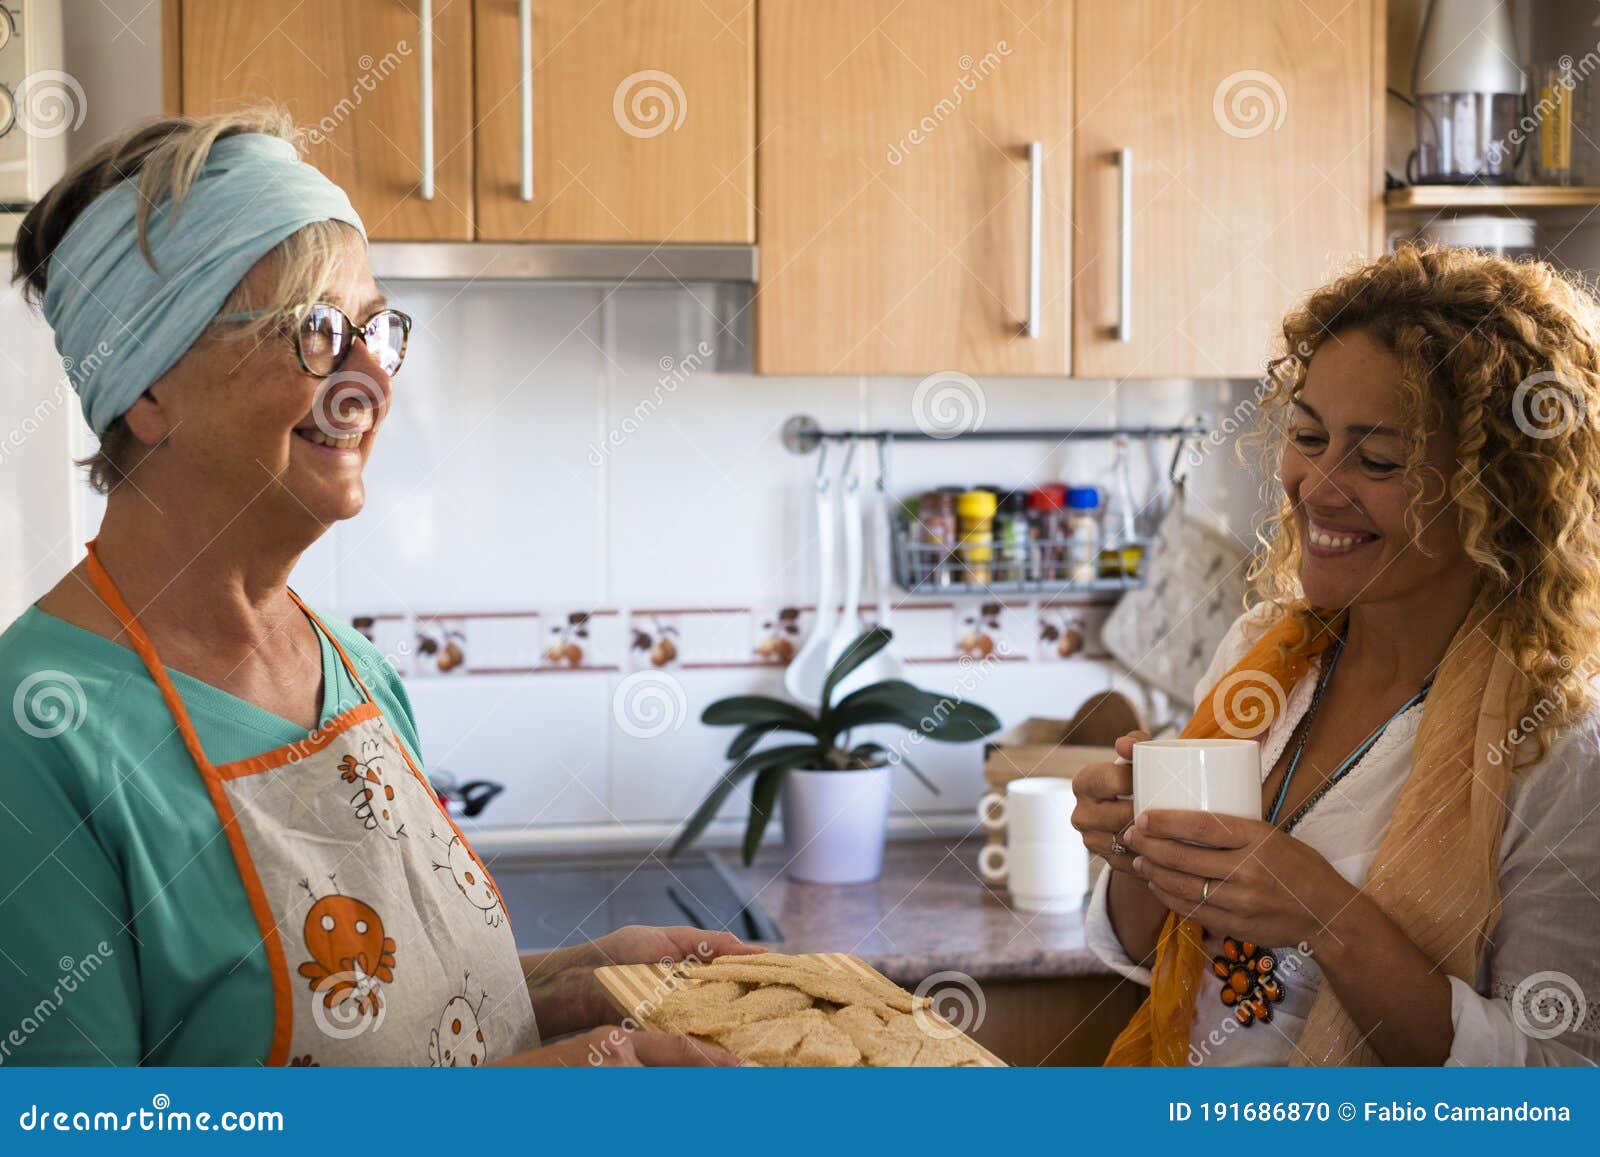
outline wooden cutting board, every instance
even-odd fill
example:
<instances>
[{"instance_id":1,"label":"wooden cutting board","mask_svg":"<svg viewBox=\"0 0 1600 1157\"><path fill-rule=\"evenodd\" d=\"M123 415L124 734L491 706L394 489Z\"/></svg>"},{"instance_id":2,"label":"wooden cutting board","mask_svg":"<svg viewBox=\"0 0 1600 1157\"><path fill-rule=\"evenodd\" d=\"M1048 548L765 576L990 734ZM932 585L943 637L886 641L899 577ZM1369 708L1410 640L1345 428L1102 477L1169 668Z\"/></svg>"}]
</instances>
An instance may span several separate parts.
<instances>
[{"instance_id":1,"label":"wooden cutting board","mask_svg":"<svg viewBox=\"0 0 1600 1157\"><path fill-rule=\"evenodd\" d=\"M684 985L685 981L673 974L678 965L670 961L649 964L604 966L595 970L595 975L619 1011L645 1028L658 1028L649 1015L669 993ZM899 987L859 957L845 953L818 953L798 957L829 967L854 974L876 984ZM989 1067L1006 1067L1003 1061L981 1045L967 1037Z\"/></svg>"}]
</instances>

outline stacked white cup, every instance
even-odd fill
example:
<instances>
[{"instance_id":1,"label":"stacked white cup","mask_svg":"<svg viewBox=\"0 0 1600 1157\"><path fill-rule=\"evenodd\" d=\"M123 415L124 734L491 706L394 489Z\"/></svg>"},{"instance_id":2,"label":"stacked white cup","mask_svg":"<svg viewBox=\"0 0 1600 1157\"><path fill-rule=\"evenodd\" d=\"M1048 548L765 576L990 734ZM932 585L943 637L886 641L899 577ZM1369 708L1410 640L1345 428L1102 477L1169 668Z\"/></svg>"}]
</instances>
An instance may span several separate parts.
<instances>
[{"instance_id":1,"label":"stacked white cup","mask_svg":"<svg viewBox=\"0 0 1600 1157\"><path fill-rule=\"evenodd\" d=\"M1004 795L989 792L978 803L978 816L985 829L1005 832L1006 843L987 845L979 855L978 867L985 881L1006 884L1015 908L1042 913L1078 912L1088 885L1088 855L1080 835L1070 823L1076 800L1069 779L1051 777L1013 779Z\"/></svg>"}]
</instances>

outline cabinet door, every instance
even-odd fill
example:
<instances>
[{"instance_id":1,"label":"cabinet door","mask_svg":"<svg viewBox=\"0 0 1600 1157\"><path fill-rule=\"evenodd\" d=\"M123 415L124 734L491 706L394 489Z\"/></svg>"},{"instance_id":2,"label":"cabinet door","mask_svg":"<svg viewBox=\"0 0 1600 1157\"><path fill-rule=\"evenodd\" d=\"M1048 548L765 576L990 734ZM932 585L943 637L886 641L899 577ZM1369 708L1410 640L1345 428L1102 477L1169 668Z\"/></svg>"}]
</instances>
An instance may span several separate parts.
<instances>
[{"instance_id":1,"label":"cabinet door","mask_svg":"<svg viewBox=\"0 0 1600 1157\"><path fill-rule=\"evenodd\" d=\"M1260 376L1283 313L1347 259L1373 252L1381 199L1381 133L1374 119L1381 85L1372 0L1121 0L1078 4L1074 372L1082 377Z\"/></svg>"},{"instance_id":2,"label":"cabinet door","mask_svg":"<svg viewBox=\"0 0 1600 1157\"><path fill-rule=\"evenodd\" d=\"M477 0L477 191L480 237L485 240L598 242L753 243L754 60L755 18L750 0L527 0ZM525 100L531 101L531 132L524 133ZM532 156L531 186L524 182L525 158ZM532 77L523 76L525 52Z\"/></svg>"},{"instance_id":3,"label":"cabinet door","mask_svg":"<svg viewBox=\"0 0 1600 1157\"><path fill-rule=\"evenodd\" d=\"M760 6L759 180L761 283L756 301L756 364L762 372L799 374L1064 373L1068 367L1072 21L1070 0L763 0ZM1031 270L1038 278L1037 307L1030 305Z\"/></svg>"},{"instance_id":4,"label":"cabinet door","mask_svg":"<svg viewBox=\"0 0 1600 1157\"><path fill-rule=\"evenodd\" d=\"M180 17L181 107L186 114L205 115L271 100L285 106L311 132L308 158L347 191L374 240L471 240L473 232L471 109L472 17L469 4L444 0L343 0L336 4L277 5L253 0L182 0ZM424 25L431 6L432 100L424 104ZM431 129L433 188L424 188L425 138Z\"/></svg>"}]
</instances>

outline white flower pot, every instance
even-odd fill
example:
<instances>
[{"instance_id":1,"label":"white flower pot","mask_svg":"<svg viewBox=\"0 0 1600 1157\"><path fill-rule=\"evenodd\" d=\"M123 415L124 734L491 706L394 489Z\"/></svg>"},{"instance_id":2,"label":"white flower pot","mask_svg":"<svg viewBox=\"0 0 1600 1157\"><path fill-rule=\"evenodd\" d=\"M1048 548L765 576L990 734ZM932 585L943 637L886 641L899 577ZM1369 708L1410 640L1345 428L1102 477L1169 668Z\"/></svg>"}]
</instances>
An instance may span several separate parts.
<instances>
[{"instance_id":1,"label":"white flower pot","mask_svg":"<svg viewBox=\"0 0 1600 1157\"><path fill-rule=\"evenodd\" d=\"M881 872L890 795L891 769L886 766L863 770L841 771L790 770L785 774L781 794L781 813L787 860L787 874L796 881L824 884L853 884L875 880Z\"/></svg>"}]
</instances>

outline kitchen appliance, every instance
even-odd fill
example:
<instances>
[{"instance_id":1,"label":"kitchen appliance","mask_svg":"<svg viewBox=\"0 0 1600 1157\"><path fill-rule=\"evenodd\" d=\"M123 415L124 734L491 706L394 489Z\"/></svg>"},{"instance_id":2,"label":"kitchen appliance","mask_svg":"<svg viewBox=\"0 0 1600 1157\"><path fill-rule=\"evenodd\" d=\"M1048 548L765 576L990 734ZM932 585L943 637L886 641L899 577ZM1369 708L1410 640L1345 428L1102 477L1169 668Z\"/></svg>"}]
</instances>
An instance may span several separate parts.
<instances>
[{"instance_id":1,"label":"kitchen appliance","mask_svg":"<svg viewBox=\"0 0 1600 1157\"><path fill-rule=\"evenodd\" d=\"M531 860L508 853L489 857L487 862L502 896L520 951L532 951L568 946L590 940L630 924L662 926L690 925L698 928L728 930L748 942L780 942L782 934L757 903L738 886L730 872L714 854L686 855L667 864L652 856L644 860L617 858Z\"/></svg>"},{"instance_id":2,"label":"kitchen appliance","mask_svg":"<svg viewBox=\"0 0 1600 1157\"><path fill-rule=\"evenodd\" d=\"M1417 184L1513 183L1522 148L1517 129L1526 90L1526 77L1519 63L1510 6L1502 0L1431 0L1425 17L1414 64L1413 83L1417 141L1411 182Z\"/></svg>"},{"instance_id":3,"label":"kitchen appliance","mask_svg":"<svg viewBox=\"0 0 1600 1157\"><path fill-rule=\"evenodd\" d=\"M10 247L25 211L66 172L66 133L81 124L86 106L81 85L62 70L61 0L0 0L0 247Z\"/></svg>"}]
</instances>

